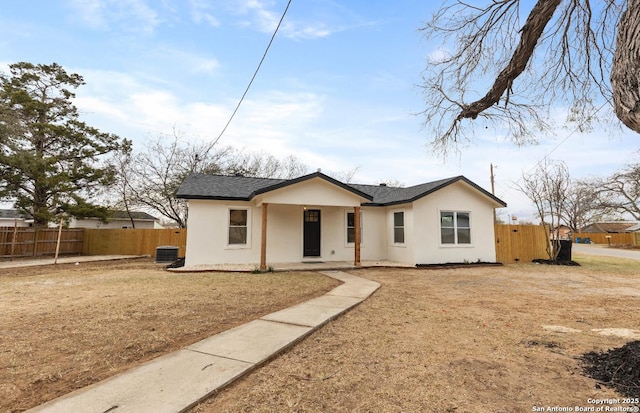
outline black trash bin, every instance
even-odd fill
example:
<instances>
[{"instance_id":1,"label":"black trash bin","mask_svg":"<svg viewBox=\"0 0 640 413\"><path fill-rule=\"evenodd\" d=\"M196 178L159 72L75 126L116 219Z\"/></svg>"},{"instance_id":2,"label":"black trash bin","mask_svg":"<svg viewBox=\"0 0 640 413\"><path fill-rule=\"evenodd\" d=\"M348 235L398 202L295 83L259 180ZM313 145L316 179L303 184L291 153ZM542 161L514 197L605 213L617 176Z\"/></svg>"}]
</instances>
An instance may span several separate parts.
<instances>
[{"instance_id":1,"label":"black trash bin","mask_svg":"<svg viewBox=\"0 0 640 413\"><path fill-rule=\"evenodd\" d=\"M572 246L572 241L570 240L559 240L560 246L560 250L558 255L557 258L558 261L565 262L572 261L572 252L571 254Z\"/></svg>"},{"instance_id":2,"label":"black trash bin","mask_svg":"<svg viewBox=\"0 0 640 413\"><path fill-rule=\"evenodd\" d=\"M179 248L176 246L160 246L156 248L156 256L155 263L171 263L176 262L178 258Z\"/></svg>"}]
</instances>

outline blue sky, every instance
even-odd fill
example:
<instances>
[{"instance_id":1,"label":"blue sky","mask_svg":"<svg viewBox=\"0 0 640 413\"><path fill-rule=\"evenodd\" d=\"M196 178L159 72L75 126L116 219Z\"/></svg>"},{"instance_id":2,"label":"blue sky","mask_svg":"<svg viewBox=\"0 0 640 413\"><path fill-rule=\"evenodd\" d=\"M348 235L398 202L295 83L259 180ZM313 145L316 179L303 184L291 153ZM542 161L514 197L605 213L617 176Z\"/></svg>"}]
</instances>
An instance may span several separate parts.
<instances>
[{"instance_id":1,"label":"blue sky","mask_svg":"<svg viewBox=\"0 0 640 413\"><path fill-rule=\"evenodd\" d=\"M293 0L278 34L244 102L219 143L250 151L262 151L282 158L293 153L314 170L340 172L359 167L353 182L374 184L391 179L407 186L460 174L490 190L489 164L496 165L496 194L510 205L500 216L516 215L521 219L531 219L532 207L512 184L546 156L566 161L572 177L605 176L636 160L640 136L621 128L596 129L588 134L575 133L573 129L559 128L554 136L541 136L538 146L516 147L504 136L477 133L477 141L446 157L429 151L430 137L416 114L425 109L419 86L427 57L439 47L423 38L418 30L440 4L422 0L372 1ZM188 139L214 140L220 133L248 83L285 8L287 0L30 0L23 2L5 2L0 13L0 67L5 73L7 64L20 61L48 64L54 62L84 77L87 84L77 91L76 105L81 111L83 120L101 130L134 140L134 147L141 147L146 139L177 130Z\"/></svg>"}]
</instances>

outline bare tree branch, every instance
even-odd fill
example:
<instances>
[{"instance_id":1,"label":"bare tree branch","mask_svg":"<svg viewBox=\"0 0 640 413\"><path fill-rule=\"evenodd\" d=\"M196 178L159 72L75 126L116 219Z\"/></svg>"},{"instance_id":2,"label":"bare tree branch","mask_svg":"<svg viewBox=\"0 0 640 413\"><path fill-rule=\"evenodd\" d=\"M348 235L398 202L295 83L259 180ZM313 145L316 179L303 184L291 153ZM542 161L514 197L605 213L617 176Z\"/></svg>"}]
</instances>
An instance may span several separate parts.
<instances>
[{"instance_id":1,"label":"bare tree branch","mask_svg":"<svg viewBox=\"0 0 640 413\"><path fill-rule=\"evenodd\" d=\"M553 117L557 117L557 111L550 113L551 105L567 108L567 122L573 122L582 131L601 118L596 108L601 106L601 100L620 106L628 118L640 110L640 0L606 0L595 2L588 0L538 0L530 10L521 10L530 3L517 0L487 0L484 5L471 4L461 0L446 0L422 30L431 43L440 39L443 45L430 53L422 83L426 106L422 113L425 128L432 133L434 149L443 151L471 139L476 128L493 126L499 131L507 129L509 139L519 145L535 142L537 133L551 131ZM620 65L618 83L609 81L613 66ZM619 104L612 96L615 89L624 97ZM614 52L620 55L621 64L613 60ZM616 47L616 27L621 33ZM523 25L520 21L521 16L528 16ZM634 130L634 123L625 123ZM621 18L626 6L625 19ZM488 85L486 92L481 91Z\"/></svg>"}]
</instances>

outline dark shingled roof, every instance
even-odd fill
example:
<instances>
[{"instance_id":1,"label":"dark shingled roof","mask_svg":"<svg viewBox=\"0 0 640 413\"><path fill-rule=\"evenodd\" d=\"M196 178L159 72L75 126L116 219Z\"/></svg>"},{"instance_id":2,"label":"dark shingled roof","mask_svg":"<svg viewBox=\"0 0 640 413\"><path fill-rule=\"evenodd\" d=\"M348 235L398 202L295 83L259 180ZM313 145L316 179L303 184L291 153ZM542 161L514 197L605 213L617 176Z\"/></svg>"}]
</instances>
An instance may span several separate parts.
<instances>
[{"instance_id":1,"label":"dark shingled roof","mask_svg":"<svg viewBox=\"0 0 640 413\"><path fill-rule=\"evenodd\" d=\"M14 209L0 209L0 218L9 219L23 219L24 217L18 210Z\"/></svg>"},{"instance_id":2,"label":"dark shingled roof","mask_svg":"<svg viewBox=\"0 0 640 413\"><path fill-rule=\"evenodd\" d=\"M377 185L345 184L319 172L292 179L274 179L216 175L195 174L186 178L178 189L177 197L187 199L238 200L248 201L257 195L313 178L318 177L343 188L370 201L362 204L372 206L385 206L411 202L458 181L465 182L501 205L506 206L505 203L463 176L459 176L440 180L404 188Z\"/></svg>"},{"instance_id":3,"label":"dark shingled roof","mask_svg":"<svg viewBox=\"0 0 640 413\"><path fill-rule=\"evenodd\" d=\"M109 217L111 219L130 219L130 217L136 220L149 220L153 221L157 220L157 218L145 212L135 211L131 211L128 213L125 211L111 211Z\"/></svg>"}]
</instances>

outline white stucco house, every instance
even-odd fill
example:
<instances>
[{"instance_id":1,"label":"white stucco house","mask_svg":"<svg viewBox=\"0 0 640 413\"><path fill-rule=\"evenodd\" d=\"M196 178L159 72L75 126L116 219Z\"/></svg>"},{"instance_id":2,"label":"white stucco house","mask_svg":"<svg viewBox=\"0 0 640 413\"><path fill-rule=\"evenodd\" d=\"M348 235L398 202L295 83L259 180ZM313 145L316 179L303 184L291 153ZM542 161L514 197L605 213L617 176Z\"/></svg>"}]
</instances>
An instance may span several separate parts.
<instances>
[{"instance_id":1,"label":"white stucco house","mask_svg":"<svg viewBox=\"0 0 640 413\"><path fill-rule=\"evenodd\" d=\"M72 217L69 223L69 228L109 229L121 229L125 228L148 229L152 229L156 228L158 219L145 212L132 211L127 213L126 211L112 211L108 219L104 221L99 218L95 217L78 218Z\"/></svg>"},{"instance_id":2,"label":"white stucco house","mask_svg":"<svg viewBox=\"0 0 640 413\"><path fill-rule=\"evenodd\" d=\"M15 227L13 226L22 227L29 227L32 222L26 219L18 210L14 209L0 209L0 227Z\"/></svg>"},{"instance_id":3,"label":"white stucco house","mask_svg":"<svg viewBox=\"0 0 640 413\"><path fill-rule=\"evenodd\" d=\"M214 264L252 264L262 269L274 263L291 263L311 261L349 261L359 266L361 261L382 260L414 265L470 261L496 262L493 214L494 208L506 207L505 203L463 176L459 176L404 188L370 185L347 184L318 172L294 179L273 179L197 174L187 177L178 190L177 197L188 200L188 222L186 266Z\"/></svg>"}]
</instances>

